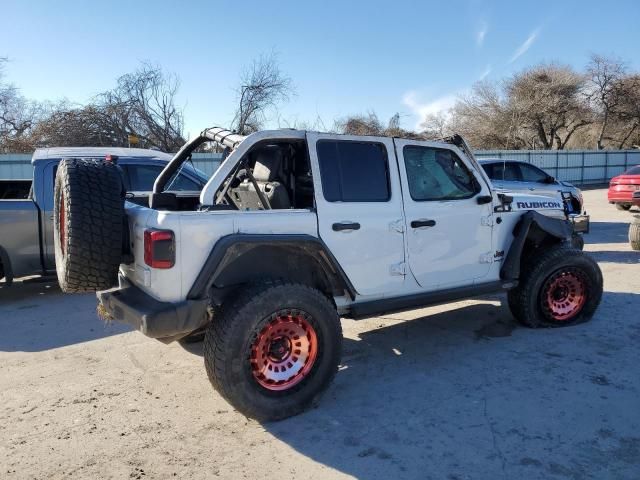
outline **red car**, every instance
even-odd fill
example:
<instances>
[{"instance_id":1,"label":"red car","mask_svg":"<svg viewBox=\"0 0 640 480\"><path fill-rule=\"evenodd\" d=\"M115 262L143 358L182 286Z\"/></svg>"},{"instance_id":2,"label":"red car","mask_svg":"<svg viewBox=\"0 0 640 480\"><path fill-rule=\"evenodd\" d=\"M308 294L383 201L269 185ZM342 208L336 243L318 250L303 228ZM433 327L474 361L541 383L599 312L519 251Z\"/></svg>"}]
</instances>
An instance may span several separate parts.
<instances>
[{"instance_id":1,"label":"red car","mask_svg":"<svg viewBox=\"0 0 640 480\"><path fill-rule=\"evenodd\" d=\"M633 205L640 206L640 195L633 195L640 191L640 165L630 168L622 174L611 179L608 194L608 199L609 203L615 204L618 209L623 210L629 210Z\"/></svg>"}]
</instances>

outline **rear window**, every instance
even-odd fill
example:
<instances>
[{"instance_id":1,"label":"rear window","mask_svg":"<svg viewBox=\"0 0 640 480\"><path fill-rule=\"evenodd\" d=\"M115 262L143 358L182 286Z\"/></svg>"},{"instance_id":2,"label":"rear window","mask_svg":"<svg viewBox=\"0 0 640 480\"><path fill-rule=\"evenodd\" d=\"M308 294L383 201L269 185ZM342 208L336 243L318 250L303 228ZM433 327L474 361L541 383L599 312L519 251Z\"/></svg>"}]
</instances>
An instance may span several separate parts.
<instances>
[{"instance_id":1,"label":"rear window","mask_svg":"<svg viewBox=\"0 0 640 480\"><path fill-rule=\"evenodd\" d=\"M623 175L640 175L640 165L632 167L623 173L625 174Z\"/></svg>"},{"instance_id":2,"label":"rear window","mask_svg":"<svg viewBox=\"0 0 640 480\"><path fill-rule=\"evenodd\" d=\"M317 151L324 197L328 202L384 202L390 199L388 160L385 146L381 143L348 141L320 140L317 144Z\"/></svg>"}]
</instances>

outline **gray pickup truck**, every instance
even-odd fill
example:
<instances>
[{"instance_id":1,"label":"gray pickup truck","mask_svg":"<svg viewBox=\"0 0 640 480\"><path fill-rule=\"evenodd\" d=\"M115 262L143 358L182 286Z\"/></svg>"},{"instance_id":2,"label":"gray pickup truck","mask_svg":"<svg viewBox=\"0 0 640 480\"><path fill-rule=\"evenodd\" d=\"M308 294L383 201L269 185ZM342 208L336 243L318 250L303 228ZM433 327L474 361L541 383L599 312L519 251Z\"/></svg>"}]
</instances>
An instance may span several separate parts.
<instances>
[{"instance_id":1,"label":"gray pickup truck","mask_svg":"<svg viewBox=\"0 0 640 480\"><path fill-rule=\"evenodd\" d=\"M129 202L146 204L156 178L172 157L168 154L147 149L97 147L39 148L32 157L33 180L0 180L0 280L4 279L7 284L11 284L14 278L30 275L44 275L55 272L53 232L53 200L54 182L59 162L64 158L84 158L103 159L109 156L120 165ZM199 192L208 181L208 177L188 163L184 168L173 177L171 188L179 196L189 197L188 193Z\"/></svg>"}]
</instances>

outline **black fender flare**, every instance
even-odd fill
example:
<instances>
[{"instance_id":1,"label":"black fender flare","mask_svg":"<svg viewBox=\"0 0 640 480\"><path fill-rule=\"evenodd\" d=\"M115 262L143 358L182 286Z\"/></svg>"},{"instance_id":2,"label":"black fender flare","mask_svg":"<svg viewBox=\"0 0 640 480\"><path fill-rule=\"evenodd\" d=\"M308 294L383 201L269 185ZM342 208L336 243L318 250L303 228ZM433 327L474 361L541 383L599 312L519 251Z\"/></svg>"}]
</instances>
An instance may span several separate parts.
<instances>
[{"instance_id":1,"label":"black fender flare","mask_svg":"<svg viewBox=\"0 0 640 480\"><path fill-rule=\"evenodd\" d=\"M558 240L558 242L570 242L573 230L569 220L550 217L541 214L535 211L528 211L521 218L514 228L514 238L500 270L500 276L502 280L517 280L520 276L521 259L523 252L526 240L530 238L533 239L550 236Z\"/></svg>"},{"instance_id":2,"label":"black fender flare","mask_svg":"<svg viewBox=\"0 0 640 480\"><path fill-rule=\"evenodd\" d=\"M2 264L2 268L4 272L4 276L6 285L11 285L13 281L13 273L11 264L9 256L5 249L0 245L0 261Z\"/></svg>"},{"instance_id":3,"label":"black fender flare","mask_svg":"<svg viewBox=\"0 0 640 480\"><path fill-rule=\"evenodd\" d=\"M232 234L221 238L214 246L187 295L188 300L199 300L207 297L212 288L223 290L229 287L243 283L249 279L274 277L272 272L297 271L303 266L295 264L301 260L311 261L313 265L318 267L334 292L345 292L354 299L356 291L338 262L321 239L306 234Z\"/></svg>"}]
</instances>

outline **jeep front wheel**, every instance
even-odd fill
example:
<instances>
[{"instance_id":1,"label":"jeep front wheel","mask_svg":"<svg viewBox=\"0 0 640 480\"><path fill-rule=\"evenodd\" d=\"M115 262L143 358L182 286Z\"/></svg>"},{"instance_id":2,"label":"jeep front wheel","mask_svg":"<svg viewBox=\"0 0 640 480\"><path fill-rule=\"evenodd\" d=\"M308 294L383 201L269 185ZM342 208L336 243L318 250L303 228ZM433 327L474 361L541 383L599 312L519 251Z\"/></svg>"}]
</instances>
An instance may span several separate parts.
<instances>
[{"instance_id":1,"label":"jeep front wheel","mask_svg":"<svg viewBox=\"0 0 640 480\"><path fill-rule=\"evenodd\" d=\"M603 287L603 278L599 267L593 259L583 252L563 245L559 245L548 250L533 255L523 264L519 286L508 292L508 304L513 315L522 324L529 327L557 327L573 325L590 319L601 301Z\"/></svg>"},{"instance_id":2,"label":"jeep front wheel","mask_svg":"<svg viewBox=\"0 0 640 480\"><path fill-rule=\"evenodd\" d=\"M248 286L221 308L206 331L204 348L205 366L211 383L234 407L244 414L262 421L279 420L302 412L314 403L328 386L336 373L341 355L342 333L336 309L322 293L305 285L268 282L264 284Z\"/></svg>"}]
</instances>

